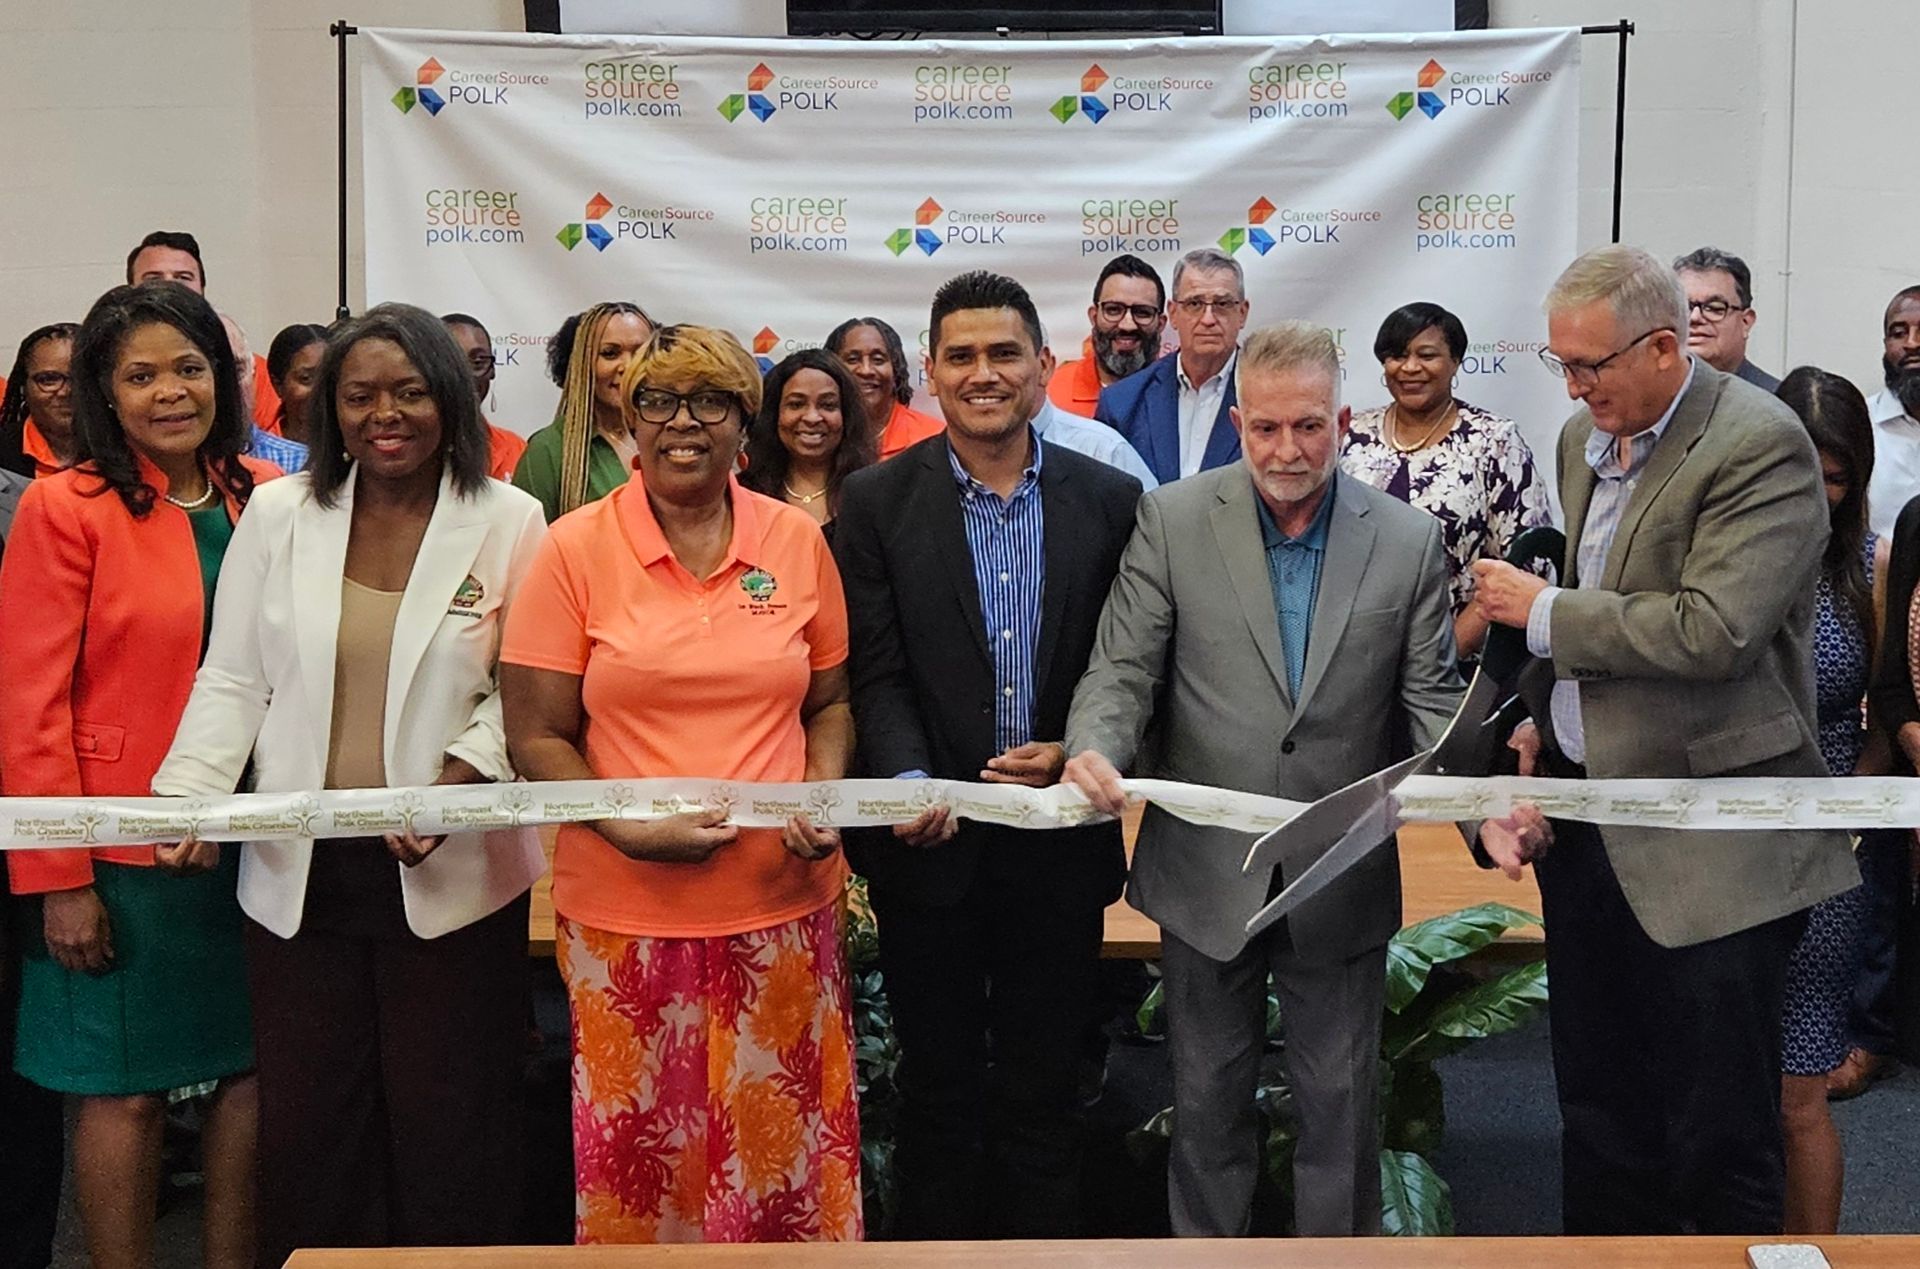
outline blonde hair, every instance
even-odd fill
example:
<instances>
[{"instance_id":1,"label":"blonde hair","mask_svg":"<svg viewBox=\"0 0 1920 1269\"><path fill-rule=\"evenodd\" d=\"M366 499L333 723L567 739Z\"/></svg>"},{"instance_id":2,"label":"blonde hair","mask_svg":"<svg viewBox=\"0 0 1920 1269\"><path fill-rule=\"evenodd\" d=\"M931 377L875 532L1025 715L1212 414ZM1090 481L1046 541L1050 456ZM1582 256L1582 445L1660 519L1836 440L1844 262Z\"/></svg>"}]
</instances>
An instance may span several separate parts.
<instances>
[{"instance_id":1,"label":"blonde hair","mask_svg":"<svg viewBox=\"0 0 1920 1269\"><path fill-rule=\"evenodd\" d=\"M1689 323L1685 291L1674 270L1640 248L1612 243L1581 255L1564 270L1548 292L1543 307L1549 315L1605 300L1623 334L1629 331L1637 338L1660 329L1671 329L1679 335L1683 348Z\"/></svg>"},{"instance_id":2,"label":"blonde hair","mask_svg":"<svg viewBox=\"0 0 1920 1269\"><path fill-rule=\"evenodd\" d=\"M1235 373L1235 395L1244 398L1246 377L1252 372L1271 373L1305 370L1323 371L1329 379L1332 405L1337 409L1341 402L1342 368L1339 345L1330 329L1309 322L1289 320L1256 329L1246 340L1238 355Z\"/></svg>"},{"instance_id":3,"label":"blonde hair","mask_svg":"<svg viewBox=\"0 0 1920 1269\"><path fill-rule=\"evenodd\" d=\"M757 364L733 334L721 329L688 324L676 324L657 328L642 349L630 360L621 385L623 412L630 424L635 418L633 400L638 388L649 378L693 380L707 388L732 393L739 402L743 429L760 408L764 383Z\"/></svg>"},{"instance_id":4,"label":"blonde hair","mask_svg":"<svg viewBox=\"0 0 1920 1269\"><path fill-rule=\"evenodd\" d=\"M594 417L594 367L601 338L608 321L618 315L637 314L651 326L651 321L631 305L620 303L596 303L579 316L561 386L562 391L556 419L561 428L561 459L558 508L563 515L587 502L590 445L597 429Z\"/></svg>"}]
</instances>

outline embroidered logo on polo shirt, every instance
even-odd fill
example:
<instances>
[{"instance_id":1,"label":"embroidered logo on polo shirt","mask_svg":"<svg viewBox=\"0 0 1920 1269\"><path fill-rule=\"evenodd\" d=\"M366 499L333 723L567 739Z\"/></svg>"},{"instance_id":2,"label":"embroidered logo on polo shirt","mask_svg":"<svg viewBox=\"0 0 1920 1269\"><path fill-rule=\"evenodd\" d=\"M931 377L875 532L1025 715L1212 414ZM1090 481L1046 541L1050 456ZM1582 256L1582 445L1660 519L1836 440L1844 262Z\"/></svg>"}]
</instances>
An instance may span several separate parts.
<instances>
[{"instance_id":1,"label":"embroidered logo on polo shirt","mask_svg":"<svg viewBox=\"0 0 1920 1269\"><path fill-rule=\"evenodd\" d=\"M771 600L779 587L774 576L763 569L757 567L742 575L740 582L741 587L754 603L765 603Z\"/></svg>"},{"instance_id":2,"label":"embroidered logo on polo shirt","mask_svg":"<svg viewBox=\"0 0 1920 1269\"><path fill-rule=\"evenodd\" d=\"M476 617L480 615L476 610L484 598L486 592L483 584L470 573L457 589L447 613L450 616Z\"/></svg>"}]
</instances>

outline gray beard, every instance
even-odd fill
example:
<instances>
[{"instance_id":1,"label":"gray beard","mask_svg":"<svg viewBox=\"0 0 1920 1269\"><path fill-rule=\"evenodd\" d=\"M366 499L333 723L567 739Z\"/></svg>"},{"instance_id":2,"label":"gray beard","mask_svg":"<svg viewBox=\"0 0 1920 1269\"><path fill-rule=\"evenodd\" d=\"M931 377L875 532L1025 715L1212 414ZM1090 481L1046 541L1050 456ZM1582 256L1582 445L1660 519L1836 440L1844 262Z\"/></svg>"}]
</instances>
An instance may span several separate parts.
<instances>
[{"instance_id":1,"label":"gray beard","mask_svg":"<svg viewBox=\"0 0 1920 1269\"><path fill-rule=\"evenodd\" d=\"M1894 393L1909 417L1920 418L1920 366L1903 368L1891 359L1883 356L1884 377L1887 388Z\"/></svg>"},{"instance_id":2,"label":"gray beard","mask_svg":"<svg viewBox=\"0 0 1920 1269\"><path fill-rule=\"evenodd\" d=\"M1115 379L1124 378L1143 369L1158 358L1162 337L1157 333L1144 339L1135 351L1128 353L1117 352L1112 345L1117 333L1100 332L1096 330L1092 336L1095 359L1100 369L1107 375Z\"/></svg>"}]
</instances>

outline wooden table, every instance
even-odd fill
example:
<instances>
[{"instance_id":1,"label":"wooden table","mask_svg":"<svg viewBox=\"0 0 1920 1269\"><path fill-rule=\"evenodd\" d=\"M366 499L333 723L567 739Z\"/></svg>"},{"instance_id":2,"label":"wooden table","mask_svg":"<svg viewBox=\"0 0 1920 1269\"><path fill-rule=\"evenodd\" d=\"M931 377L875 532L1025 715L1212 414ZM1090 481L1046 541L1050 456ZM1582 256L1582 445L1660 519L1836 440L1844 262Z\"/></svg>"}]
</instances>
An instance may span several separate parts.
<instances>
[{"instance_id":1,"label":"wooden table","mask_svg":"<svg viewBox=\"0 0 1920 1269\"><path fill-rule=\"evenodd\" d=\"M1473 862L1456 829L1450 824L1407 824L1400 833L1404 925L1484 902L1502 902L1536 914L1540 911L1539 891L1531 871L1517 884L1496 870L1481 870ZM1156 959L1160 953L1160 930L1154 922L1120 899L1106 911L1103 956L1112 959ZM553 956L554 921L549 878L543 877L533 888L530 916L530 950L534 956ZM1512 931L1500 941L1521 950L1539 945L1543 934L1537 926ZM1140 816L1137 807L1126 818L1125 835L1130 855ZM553 829L541 830L550 857L552 851Z\"/></svg>"},{"instance_id":2,"label":"wooden table","mask_svg":"<svg viewBox=\"0 0 1920 1269\"><path fill-rule=\"evenodd\" d=\"M842 1266L887 1266L891 1269L1409 1269L1485 1269L1494 1265L1521 1269L1744 1269L1750 1238L1708 1238L1498 1238L1295 1240L1172 1240L964 1243L875 1243L836 1245L601 1247L298 1251L286 1269L656 1269L838 1269ZM1920 1262L1920 1236L1813 1237L1835 1269L1909 1269Z\"/></svg>"}]
</instances>

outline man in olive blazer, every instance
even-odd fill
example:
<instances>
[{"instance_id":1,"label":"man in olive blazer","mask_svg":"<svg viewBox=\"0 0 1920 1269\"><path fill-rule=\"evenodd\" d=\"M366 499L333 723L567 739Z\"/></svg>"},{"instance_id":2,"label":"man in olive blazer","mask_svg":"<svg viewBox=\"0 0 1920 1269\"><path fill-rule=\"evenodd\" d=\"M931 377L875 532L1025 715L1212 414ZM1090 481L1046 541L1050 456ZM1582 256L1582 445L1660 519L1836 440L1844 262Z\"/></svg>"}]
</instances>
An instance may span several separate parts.
<instances>
[{"instance_id":1,"label":"man in olive blazer","mask_svg":"<svg viewBox=\"0 0 1920 1269\"><path fill-rule=\"evenodd\" d=\"M1255 333L1241 352L1234 422L1243 443L1241 460L1148 493L1104 611L1092 660L1076 691L1067 724L1068 778L1106 810L1117 807L1119 771L1311 801L1392 763L1407 731L1424 748L1443 734L1460 698L1438 521L1337 471L1348 412L1339 404L1337 348L1327 331L1287 322ZM1267 974L1273 974L1286 1030L1289 1072L1300 1129L1294 1168L1297 1230L1306 1236L1378 1233L1381 1218L1376 1068L1384 990L1384 948L1401 920L1399 861L1391 840L1272 929L1249 941L1244 929L1279 881L1291 881L1312 859L1287 860L1277 876L1242 874L1253 834L1184 822L1149 804L1136 843L1128 900L1163 927L1163 969L1175 1090L1169 1200L1176 1235L1231 1236L1247 1233L1260 1152L1253 1094L1263 1045Z\"/></svg>"},{"instance_id":2,"label":"man in olive blazer","mask_svg":"<svg viewBox=\"0 0 1920 1269\"><path fill-rule=\"evenodd\" d=\"M1685 353L1685 296L1671 274L1638 249L1609 246L1575 261L1548 296L1548 359L1583 405L1563 428L1558 456L1569 553L1559 588L1496 561L1476 563L1476 602L1489 620L1525 629L1542 671L1527 687L1547 775L1596 778L1823 777L1827 772L1816 743L1811 640L1817 580L1829 524L1819 462L1804 426L1781 402ZM1553 850L1538 865L1546 922L1556 1074L1563 1119L1563 1216L1567 1234L1765 1233L1781 1228L1783 1184L1779 1120L1780 1020L1787 960L1810 905L1860 883L1843 833L1828 831L1699 831L1555 821ZM1503 826L1481 832L1490 855L1511 869L1527 860Z\"/></svg>"}]
</instances>

